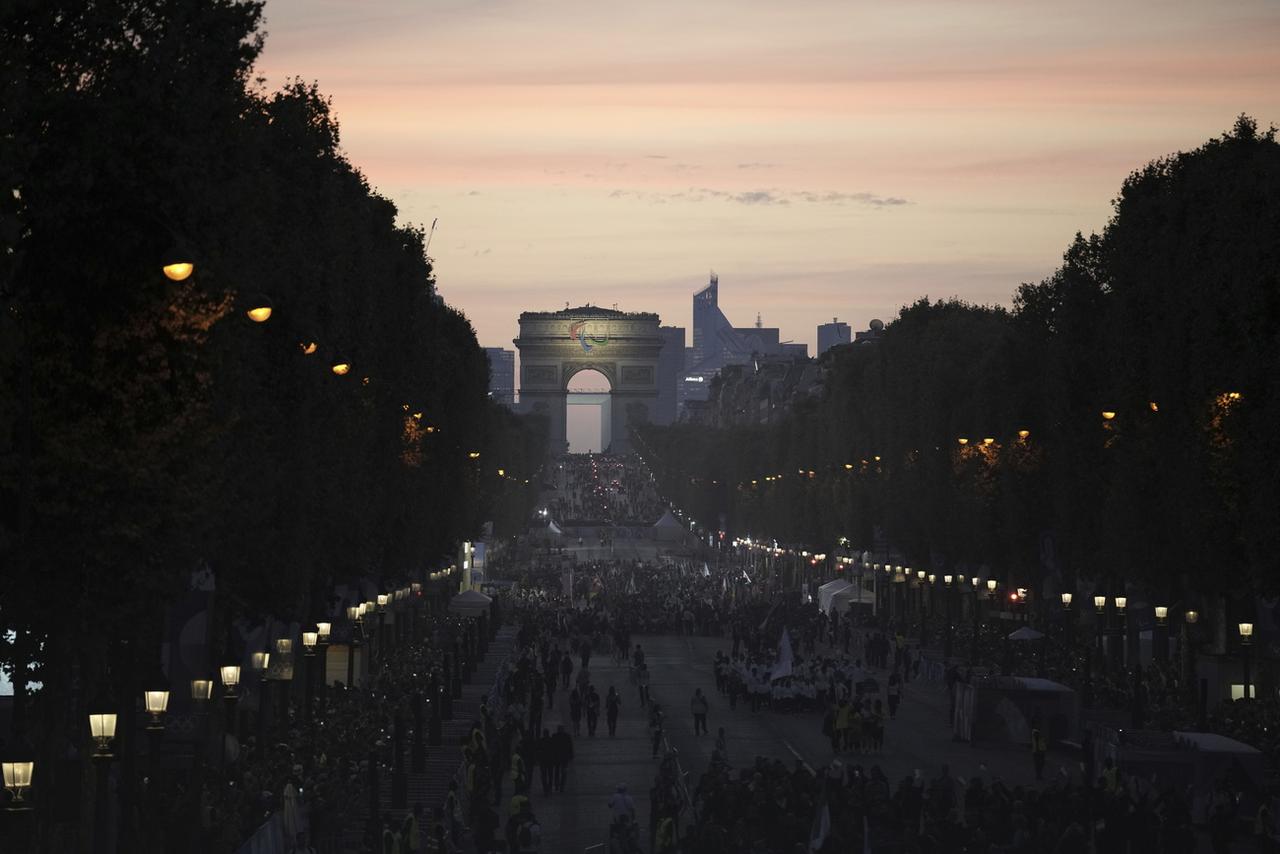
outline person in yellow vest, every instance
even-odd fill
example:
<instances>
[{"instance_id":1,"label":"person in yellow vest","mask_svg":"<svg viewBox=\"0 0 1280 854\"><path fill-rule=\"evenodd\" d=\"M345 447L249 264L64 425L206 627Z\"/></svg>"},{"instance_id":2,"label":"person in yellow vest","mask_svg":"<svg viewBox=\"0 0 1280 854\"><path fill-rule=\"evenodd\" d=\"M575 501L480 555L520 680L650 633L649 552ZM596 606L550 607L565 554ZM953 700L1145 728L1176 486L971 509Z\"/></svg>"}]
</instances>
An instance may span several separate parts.
<instances>
[{"instance_id":1,"label":"person in yellow vest","mask_svg":"<svg viewBox=\"0 0 1280 854\"><path fill-rule=\"evenodd\" d=\"M675 825L672 817L666 816L659 822L655 839L655 854L673 854L676 850Z\"/></svg>"},{"instance_id":2,"label":"person in yellow vest","mask_svg":"<svg viewBox=\"0 0 1280 854\"><path fill-rule=\"evenodd\" d=\"M404 854L419 854L422 850L422 843L420 831L421 804L417 804L410 813L406 815L400 830L401 849Z\"/></svg>"},{"instance_id":3,"label":"person in yellow vest","mask_svg":"<svg viewBox=\"0 0 1280 854\"><path fill-rule=\"evenodd\" d=\"M1036 781L1039 782L1043 781L1043 775L1047 754L1047 741L1039 728L1034 728L1031 734L1031 749Z\"/></svg>"},{"instance_id":4,"label":"person in yellow vest","mask_svg":"<svg viewBox=\"0 0 1280 854\"><path fill-rule=\"evenodd\" d=\"M529 781L528 775L528 771L521 753L517 751L513 753L511 763L511 773L514 793L522 795L527 794Z\"/></svg>"}]
</instances>

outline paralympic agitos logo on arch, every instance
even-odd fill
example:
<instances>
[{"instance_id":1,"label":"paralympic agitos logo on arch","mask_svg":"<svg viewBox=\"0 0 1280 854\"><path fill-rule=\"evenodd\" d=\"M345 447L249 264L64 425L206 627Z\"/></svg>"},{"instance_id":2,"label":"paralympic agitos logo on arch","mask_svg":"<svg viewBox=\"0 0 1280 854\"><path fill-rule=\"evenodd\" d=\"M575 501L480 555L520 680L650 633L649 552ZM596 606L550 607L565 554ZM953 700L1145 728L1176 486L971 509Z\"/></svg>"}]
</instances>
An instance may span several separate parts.
<instances>
[{"instance_id":1,"label":"paralympic agitos logo on arch","mask_svg":"<svg viewBox=\"0 0 1280 854\"><path fill-rule=\"evenodd\" d=\"M568 326L568 337L577 342L586 353L591 352L595 346L603 346L609 343L609 331L606 323L601 330L601 324L584 321L575 321Z\"/></svg>"}]
</instances>

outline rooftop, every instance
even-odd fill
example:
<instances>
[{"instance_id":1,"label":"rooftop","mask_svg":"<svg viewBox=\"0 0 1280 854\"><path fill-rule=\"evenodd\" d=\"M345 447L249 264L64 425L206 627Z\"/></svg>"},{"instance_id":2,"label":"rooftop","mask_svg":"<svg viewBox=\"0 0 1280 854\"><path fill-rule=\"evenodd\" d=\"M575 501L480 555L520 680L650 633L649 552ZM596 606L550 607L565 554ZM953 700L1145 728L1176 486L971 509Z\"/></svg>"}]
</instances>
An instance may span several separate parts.
<instances>
[{"instance_id":1,"label":"rooftop","mask_svg":"<svg viewBox=\"0 0 1280 854\"><path fill-rule=\"evenodd\" d=\"M520 320L554 319L589 318L632 319L658 321L659 317L656 313L642 312L627 312L596 306L587 305L574 308L567 308L552 312L521 312Z\"/></svg>"}]
</instances>

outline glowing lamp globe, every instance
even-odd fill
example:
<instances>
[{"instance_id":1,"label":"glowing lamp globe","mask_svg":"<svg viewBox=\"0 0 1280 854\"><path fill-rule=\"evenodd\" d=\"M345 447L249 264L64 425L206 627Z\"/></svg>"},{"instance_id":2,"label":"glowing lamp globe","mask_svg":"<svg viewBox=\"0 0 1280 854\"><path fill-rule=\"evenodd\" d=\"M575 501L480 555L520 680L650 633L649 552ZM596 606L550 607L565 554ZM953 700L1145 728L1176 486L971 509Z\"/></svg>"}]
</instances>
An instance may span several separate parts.
<instances>
[{"instance_id":1,"label":"glowing lamp globe","mask_svg":"<svg viewBox=\"0 0 1280 854\"><path fill-rule=\"evenodd\" d=\"M30 787L33 774L34 762L30 761L16 761L1 763L4 787L14 794L13 803L23 802L23 792Z\"/></svg>"},{"instance_id":2,"label":"glowing lamp globe","mask_svg":"<svg viewBox=\"0 0 1280 854\"><path fill-rule=\"evenodd\" d=\"M328 643L330 638L332 627L332 623L327 621L317 622L317 629L318 639L320 643Z\"/></svg>"},{"instance_id":3,"label":"glowing lamp globe","mask_svg":"<svg viewBox=\"0 0 1280 854\"><path fill-rule=\"evenodd\" d=\"M183 281L191 276L194 270L194 264L190 262L174 262L176 263L165 264L162 268L164 275L172 281L178 282Z\"/></svg>"},{"instance_id":4,"label":"glowing lamp globe","mask_svg":"<svg viewBox=\"0 0 1280 854\"><path fill-rule=\"evenodd\" d=\"M147 712L152 715L157 717L166 711L169 698L169 690L148 690L144 692L144 705Z\"/></svg>"},{"instance_id":5,"label":"glowing lamp globe","mask_svg":"<svg viewBox=\"0 0 1280 854\"><path fill-rule=\"evenodd\" d=\"M213 684L212 680L200 679L191 680L191 694L193 701L200 702L211 700L212 695Z\"/></svg>"}]
</instances>

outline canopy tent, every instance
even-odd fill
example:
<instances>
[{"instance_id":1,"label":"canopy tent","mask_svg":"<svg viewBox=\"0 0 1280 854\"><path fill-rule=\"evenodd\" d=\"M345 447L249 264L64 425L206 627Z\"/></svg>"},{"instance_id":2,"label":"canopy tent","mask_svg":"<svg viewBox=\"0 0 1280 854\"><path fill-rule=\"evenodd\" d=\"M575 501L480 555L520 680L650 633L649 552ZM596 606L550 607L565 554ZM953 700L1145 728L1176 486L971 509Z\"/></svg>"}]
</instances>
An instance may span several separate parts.
<instances>
[{"instance_id":1,"label":"canopy tent","mask_svg":"<svg viewBox=\"0 0 1280 854\"><path fill-rule=\"evenodd\" d=\"M552 535L559 536L563 534L563 532L553 519L547 526L547 532Z\"/></svg>"},{"instance_id":2,"label":"canopy tent","mask_svg":"<svg viewBox=\"0 0 1280 854\"><path fill-rule=\"evenodd\" d=\"M837 594L854 586L844 579L837 579L821 585L818 589L818 597L819 609L824 613L828 613L831 611L832 599Z\"/></svg>"},{"instance_id":3,"label":"canopy tent","mask_svg":"<svg viewBox=\"0 0 1280 854\"><path fill-rule=\"evenodd\" d=\"M843 613L849 611L854 605L867 606L875 610L875 596L860 584L851 584L850 587L834 595L832 599L832 609Z\"/></svg>"},{"instance_id":4,"label":"canopy tent","mask_svg":"<svg viewBox=\"0 0 1280 854\"><path fill-rule=\"evenodd\" d=\"M1024 626L1007 635L1007 639L1013 641L1029 641L1038 640L1044 637L1044 634L1027 626Z\"/></svg>"},{"instance_id":5,"label":"canopy tent","mask_svg":"<svg viewBox=\"0 0 1280 854\"><path fill-rule=\"evenodd\" d=\"M474 590L468 590L458 594L451 599L449 605L450 612L464 616L477 616L488 612L492 600L489 596Z\"/></svg>"},{"instance_id":6,"label":"canopy tent","mask_svg":"<svg viewBox=\"0 0 1280 854\"><path fill-rule=\"evenodd\" d=\"M678 540L683 538L685 531L684 527L673 515L669 509L652 525L656 539L663 540Z\"/></svg>"}]
</instances>

